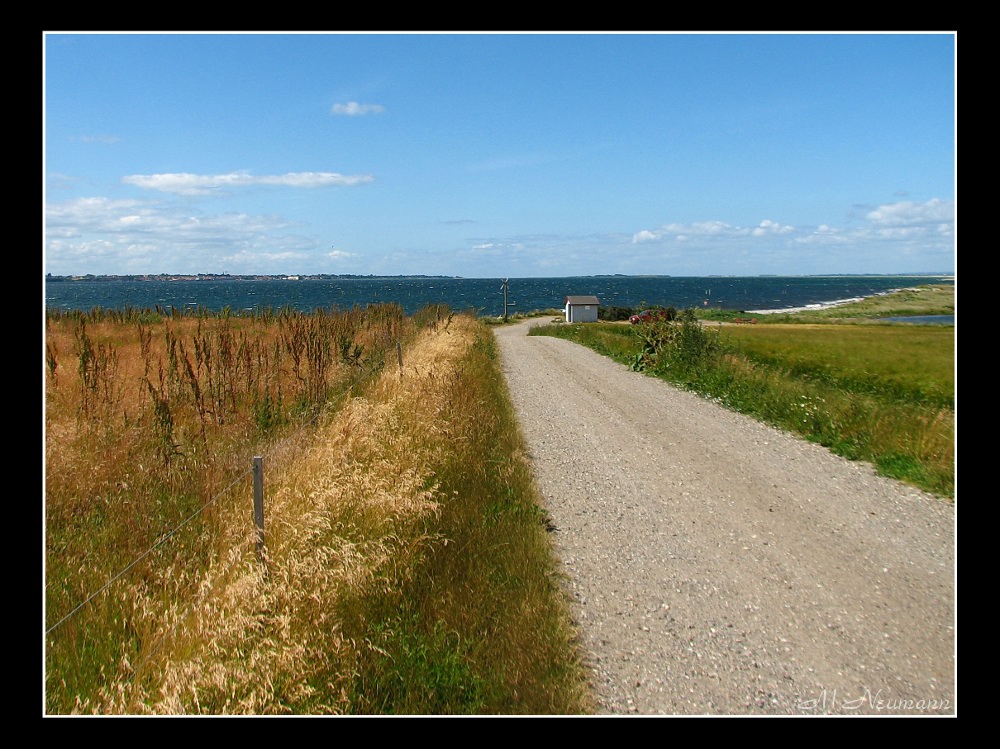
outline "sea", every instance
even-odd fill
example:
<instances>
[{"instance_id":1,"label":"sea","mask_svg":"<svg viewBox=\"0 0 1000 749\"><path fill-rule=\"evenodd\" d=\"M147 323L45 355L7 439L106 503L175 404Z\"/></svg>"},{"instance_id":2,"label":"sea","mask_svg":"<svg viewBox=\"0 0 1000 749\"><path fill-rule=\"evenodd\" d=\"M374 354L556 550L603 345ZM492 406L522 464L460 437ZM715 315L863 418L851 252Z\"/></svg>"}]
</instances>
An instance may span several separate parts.
<instances>
[{"instance_id":1,"label":"sea","mask_svg":"<svg viewBox=\"0 0 1000 749\"><path fill-rule=\"evenodd\" d=\"M473 311L480 316L504 315L503 278L395 277L224 279L213 277L195 280L62 280L44 282L45 309L62 311L124 308L203 309L215 312L228 308L231 312L277 310L285 307L301 311L348 309L383 303L398 303L408 315L432 304L443 304L455 311ZM955 283L953 276L915 275L769 276L715 276L693 277L618 275L507 279L507 314L563 308L567 295L595 295L602 307L636 307L643 304L669 306L681 309L696 307L743 311L792 309L872 296L923 284Z\"/></svg>"}]
</instances>

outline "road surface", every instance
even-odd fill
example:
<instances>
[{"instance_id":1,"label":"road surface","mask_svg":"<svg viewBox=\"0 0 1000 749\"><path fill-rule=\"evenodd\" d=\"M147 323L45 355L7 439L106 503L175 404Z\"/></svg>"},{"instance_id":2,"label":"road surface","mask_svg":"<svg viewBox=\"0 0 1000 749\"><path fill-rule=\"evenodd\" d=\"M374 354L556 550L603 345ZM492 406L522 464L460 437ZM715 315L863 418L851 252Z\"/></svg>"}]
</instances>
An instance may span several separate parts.
<instances>
[{"instance_id":1,"label":"road surface","mask_svg":"<svg viewBox=\"0 0 1000 749\"><path fill-rule=\"evenodd\" d=\"M533 320L495 329L504 372L554 530L553 537L602 714L676 715L811 714L956 715L955 504L877 475L865 464L844 460L819 447L625 367L576 344L551 337L525 335Z\"/></svg>"}]
</instances>

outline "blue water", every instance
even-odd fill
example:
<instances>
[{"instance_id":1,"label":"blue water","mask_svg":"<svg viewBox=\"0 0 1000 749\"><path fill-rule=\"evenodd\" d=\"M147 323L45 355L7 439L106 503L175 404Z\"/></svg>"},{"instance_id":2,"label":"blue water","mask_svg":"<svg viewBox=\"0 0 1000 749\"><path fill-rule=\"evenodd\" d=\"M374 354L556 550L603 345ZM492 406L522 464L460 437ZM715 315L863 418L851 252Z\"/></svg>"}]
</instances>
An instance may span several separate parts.
<instances>
[{"instance_id":1,"label":"blue water","mask_svg":"<svg viewBox=\"0 0 1000 749\"><path fill-rule=\"evenodd\" d=\"M303 311L360 306L390 302L399 303L408 315L429 304L443 303L458 311L473 309L482 315L502 315L503 301L499 279L401 278L353 278L349 279L141 281L124 280L48 282L44 287L46 309L75 310L138 308L194 308L244 310L289 307ZM567 295L597 295L602 306L636 307L642 302L684 309L692 307L742 310L781 309L874 295L905 287L931 283L953 283L938 276L838 276L744 277L591 276L579 277L509 279L509 313L561 308Z\"/></svg>"}]
</instances>

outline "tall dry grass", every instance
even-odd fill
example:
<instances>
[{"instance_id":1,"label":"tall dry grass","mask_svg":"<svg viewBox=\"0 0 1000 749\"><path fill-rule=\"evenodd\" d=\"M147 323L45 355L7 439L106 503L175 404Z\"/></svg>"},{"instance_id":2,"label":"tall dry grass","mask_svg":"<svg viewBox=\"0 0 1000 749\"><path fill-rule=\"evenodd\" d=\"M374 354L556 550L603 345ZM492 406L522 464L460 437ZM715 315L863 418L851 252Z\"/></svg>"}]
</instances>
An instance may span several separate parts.
<instances>
[{"instance_id":1,"label":"tall dry grass","mask_svg":"<svg viewBox=\"0 0 1000 749\"><path fill-rule=\"evenodd\" d=\"M247 471L226 487L215 485L206 511L204 493L191 502L197 514L103 596L47 636L47 704L50 711L110 714L568 713L588 710L587 688L546 537L545 520L499 371L491 335L476 319L434 307L405 322L393 319L393 333L408 339L400 370L392 346L379 375L358 385L306 429L281 432L281 442L265 452L265 554L258 558L251 511L251 479ZM110 541L80 549L71 539L72 512L55 500L48 531L48 598L62 610L157 536L148 532L142 543L125 543L130 530L100 530ZM214 407L199 410L194 388L179 389L188 396L183 447L170 456L147 447L147 458L168 468L190 458L191 445L218 446ZM288 327L264 326L273 334L261 351L283 350L282 387L266 378L271 396L287 406L287 387L307 394L308 345L296 364L280 336L296 336ZM134 484L119 479L116 511L96 519L93 511L79 515L91 527L138 524L129 507ZM367 347L366 334L391 339L380 326L355 325L355 339ZM87 432L79 420L53 415L50 441L60 425ZM189 511L182 493L167 500L176 519ZM148 401L145 428L156 423L156 402ZM337 365L350 369L354 348L347 347ZM87 574L86 559L98 560L101 573ZM52 337L57 354L70 339ZM119 371L134 357L118 355ZM88 331L96 349L105 338ZM171 401L171 416L184 410Z\"/></svg>"},{"instance_id":2,"label":"tall dry grass","mask_svg":"<svg viewBox=\"0 0 1000 749\"><path fill-rule=\"evenodd\" d=\"M166 618L176 600L199 594L198 584L180 571L205 569L231 550L225 519L239 510L232 504L250 495L233 481L248 475L250 457L316 416L324 406L363 373L381 365L386 347L407 334L408 323L397 306L308 315L287 310L273 315L246 317L198 315L162 316L97 313L50 316L45 323L45 602L47 707L56 712L71 710L79 694L84 702L103 682L116 683L145 660L161 626L150 627L148 613L154 599ZM115 594L123 584L149 591L141 605ZM105 593L93 596L125 569L129 573Z\"/></svg>"},{"instance_id":3,"label":"tall dry grass","mask_svg":"<svg viewBox=\"0 0 1000 749\"><path fill-rule=\"evenodd\" d=\"M421 401L411 425L419 442L425 444L439 507L432 521L423 526L430 539L414 575L403 574L381 594L363 597L344 609L344 629L365 646L358 650L359 666L352 696L352 711L365 713L558 714L587 712L593 708L550 543L548 521L500 368L495 340L485 325L463 316L437 327L437 345L424 349L426 356L407 359L424 381L409 396Z\"/></svg>"}]
</instances>

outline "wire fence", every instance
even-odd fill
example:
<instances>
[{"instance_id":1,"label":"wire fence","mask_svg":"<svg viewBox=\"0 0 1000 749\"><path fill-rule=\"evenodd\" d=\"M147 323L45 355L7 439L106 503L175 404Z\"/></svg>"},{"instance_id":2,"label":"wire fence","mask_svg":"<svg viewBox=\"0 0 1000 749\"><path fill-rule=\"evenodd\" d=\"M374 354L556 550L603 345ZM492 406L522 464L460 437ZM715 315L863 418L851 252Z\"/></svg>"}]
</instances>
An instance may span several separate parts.
<instances>
[{"instance_id":1,"label":"wire fence","mask_svg":"<svg viewBox=\"0 0 1000 749\"><path fill-rule=\"evenodd\" d=\"M97 599L139 567L140 563L176 537L181 530L216 504L254 473L252 464L248 469L233 477L223 489L168 531L164 532L155 543L112 576L101 586L89 594L56 622L43 631L46 638L86 609ZM326 410L319 409L297 427L293 432L263 451L262 455L275 460L283 460L308 430L312 429ZM347 395L360 383L383 370L386 359L381 358L359 372L341 389L327 397L328 402L338 401ZM171 637L179 625L179 621L163 635L141 662L133 668L133 674L138 673ZM402 346L397 342L396 348L400 370L402 372ZM240 560L240 556L236 555L226 571L231 571ZM262 519L259 523L257 539L262 528ZM43 620L45 615L43 603ZM248 517L254 516L248 512Z\"/></svg>"},{"instance_id":2,"label":"wire fence","mask_svg":"<svg viewBox=\"0 0 1000 749\"><path fill-rule=\"evenodd\" d=\"M50 634L65 622L69 620L96 598L136 567L141 561L149 556L158 548L166 543L172 538L185 526L201 514L209 507L214 504L242 479L249 475L249 470L232 481L223 491L216 495L172 529L166 533L152 546L141 554L123 569L112 577L102 586L91 594L58 621L45 631L46 636Z\"/></svg>"}]
</instances>

